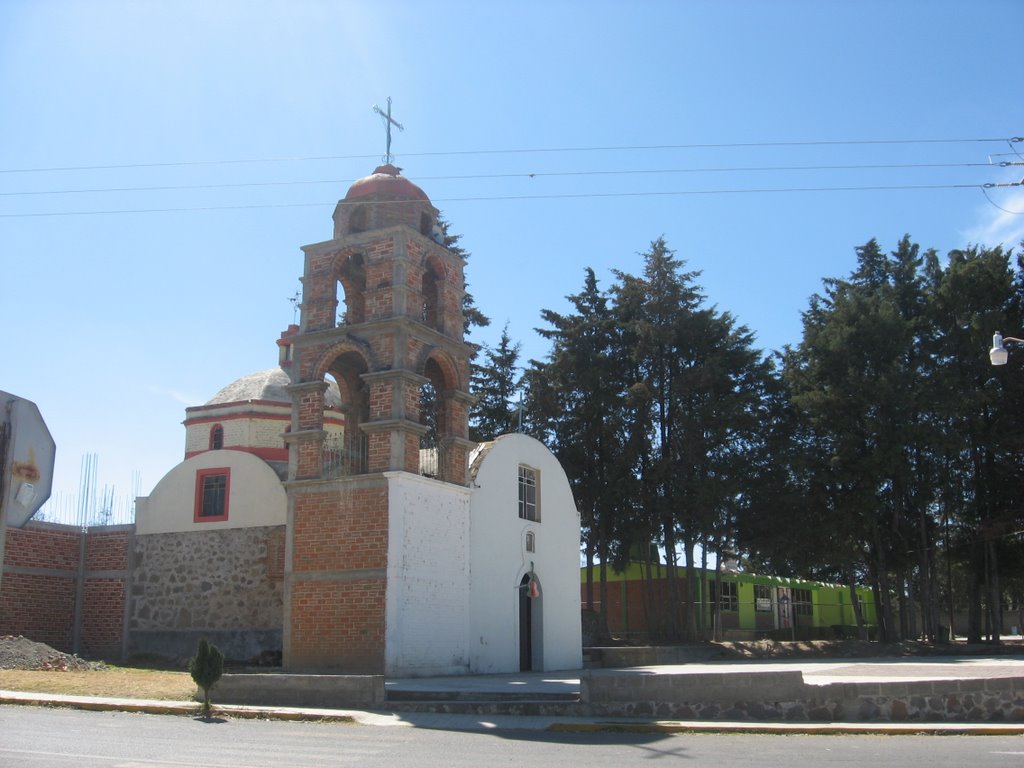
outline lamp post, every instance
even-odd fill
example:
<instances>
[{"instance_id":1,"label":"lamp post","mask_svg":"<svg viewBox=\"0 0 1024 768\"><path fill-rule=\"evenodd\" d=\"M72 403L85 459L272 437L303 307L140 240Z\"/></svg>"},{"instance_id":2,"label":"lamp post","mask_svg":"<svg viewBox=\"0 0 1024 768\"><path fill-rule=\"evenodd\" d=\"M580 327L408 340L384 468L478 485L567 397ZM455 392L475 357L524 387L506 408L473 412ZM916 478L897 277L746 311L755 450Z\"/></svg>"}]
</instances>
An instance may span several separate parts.
<instances>
[{"instance_id":1,"label":"lamp post","mask_svg":"<svg viewBox=\"0 0 1024 768\"><path fill-rule=\"evenodd\" d=\"M997 366L1006 365L1008 358L1008 350L1004 347L1004 342L1009 342L1024 343L1024 339L1012 337L1003 337L1001 333L997 331L993 336L993 345L989 352L990 361L993 366Z\"/></svg>"}]
</instances>

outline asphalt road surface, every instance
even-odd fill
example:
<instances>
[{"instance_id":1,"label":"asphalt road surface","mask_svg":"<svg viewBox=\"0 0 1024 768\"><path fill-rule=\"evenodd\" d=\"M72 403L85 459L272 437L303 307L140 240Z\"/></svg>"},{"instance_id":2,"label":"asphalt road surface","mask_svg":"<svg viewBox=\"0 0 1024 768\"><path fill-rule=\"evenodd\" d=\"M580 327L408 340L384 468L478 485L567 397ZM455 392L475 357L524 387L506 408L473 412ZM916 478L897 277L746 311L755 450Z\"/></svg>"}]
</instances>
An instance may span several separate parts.
<instances>
[{"instance_id":1,"label":"asphalt road surface","mask_svg":"<svg viewBox=\"0 0 1024 768\"><path fill-rule=\"evenodd\" d=\"M5 705L0 708L0 765L4 768L301 768L357 766L364 768L489 768L493 766L586 766L590 768L621 768L634 765L730 768L804 765L827 768L834 766L922 768L986 768L1024 765L1024 739L1018 736L839 736L594 733L581 734L518 730L461 732L410 728L247 720L206 722L186 717L53 709Z\"/></svg>"}]
</instances>

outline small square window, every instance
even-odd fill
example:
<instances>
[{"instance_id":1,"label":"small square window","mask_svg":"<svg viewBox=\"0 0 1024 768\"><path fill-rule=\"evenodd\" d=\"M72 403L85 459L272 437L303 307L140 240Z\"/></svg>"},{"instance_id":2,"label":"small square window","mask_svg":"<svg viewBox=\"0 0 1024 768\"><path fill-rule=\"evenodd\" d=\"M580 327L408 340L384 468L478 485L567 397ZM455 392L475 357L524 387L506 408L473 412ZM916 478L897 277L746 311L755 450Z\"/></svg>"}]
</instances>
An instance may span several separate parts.
<instances>
[{"instance_id":1,"label":"small square window","mask_svg":"<svg viewBox=\"0 0 1024 768\"><path fill-rule=\"evenodd\" d=\"M518 509L520 518L540 523L540 509L538 492L539 482L539 470L520 465L518 481Z\"/></svg>"},{"instance_id":2,"label":"small square window","mask_svg":"<svg viewBox=\"0 0 1024 768\"><path fill-rule=\"evenodd\" d=\"M228 519L228 514L230 483L230 469L226 468L198 470L196 476L196 482L194 516L194 522L206 522L223 521Z\"/></svg>"}]
</instances>

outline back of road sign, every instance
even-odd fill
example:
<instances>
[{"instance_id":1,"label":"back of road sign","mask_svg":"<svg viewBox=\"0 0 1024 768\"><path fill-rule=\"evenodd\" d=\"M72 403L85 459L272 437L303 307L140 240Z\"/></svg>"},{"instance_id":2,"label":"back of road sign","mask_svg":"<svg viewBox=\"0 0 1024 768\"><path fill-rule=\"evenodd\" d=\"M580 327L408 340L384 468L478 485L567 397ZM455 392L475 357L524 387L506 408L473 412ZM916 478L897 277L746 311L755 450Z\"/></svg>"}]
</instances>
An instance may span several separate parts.
<instances>
[{"instance_id":1,"label":"back of road sign","mask_svg":"<svg viewBox=\"0 0 1024 768\"><path fill-rule=\"evenodd\" d=\"M0 390L0 522L5 520L8 526L18 528L23 527L49 497L51 492L55 457L55 444L35 403Z\"/></svg>"}]
</instances>

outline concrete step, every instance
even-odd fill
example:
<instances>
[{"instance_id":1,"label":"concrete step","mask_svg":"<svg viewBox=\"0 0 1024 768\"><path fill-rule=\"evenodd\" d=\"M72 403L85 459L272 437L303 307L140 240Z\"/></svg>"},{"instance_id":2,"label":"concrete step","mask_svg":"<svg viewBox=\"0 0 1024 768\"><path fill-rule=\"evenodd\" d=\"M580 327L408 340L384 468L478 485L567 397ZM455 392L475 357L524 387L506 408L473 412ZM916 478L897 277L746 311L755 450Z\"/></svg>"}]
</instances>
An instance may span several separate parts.
<instances>
[{"instance_id":1,"label":"concrete step","mask_svg":"<svg viewBox=\"0 0 1024 768\"><path fill-rule=\"evenodd\" d=\"M556 702L577 702L581 699L578 692L555 693L539 692L507 692L440 690L399 690L387 688L386 699L390 702L477 702L484 701L492 703L527 702L549 703Z\"/></svg>"}]
</instances>

